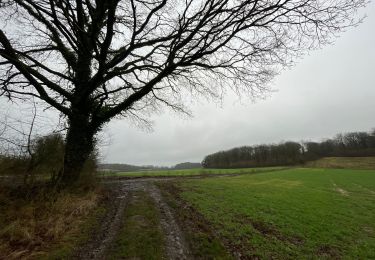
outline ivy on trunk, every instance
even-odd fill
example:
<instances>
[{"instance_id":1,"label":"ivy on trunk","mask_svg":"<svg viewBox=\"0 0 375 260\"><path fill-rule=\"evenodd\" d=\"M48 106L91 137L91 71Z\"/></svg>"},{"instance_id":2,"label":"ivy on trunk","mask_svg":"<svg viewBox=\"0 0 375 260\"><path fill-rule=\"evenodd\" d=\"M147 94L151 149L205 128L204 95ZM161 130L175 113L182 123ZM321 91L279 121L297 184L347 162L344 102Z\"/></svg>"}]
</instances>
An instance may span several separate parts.
<instances>
[{"instance_id":1,"label":"ivy on trunk","mask_svg":"<svg viewBox=\"0 0 375 260\"><path fill-rule=\"evenodd\" d=\"M85 164L90 157L94 149L95 144L94 141L94 132L87 123L87 118L77 116L77 118L71 119L69 122L69 129L67 133L66 139L64 161L64 169L63 174L61 177L61 181L66 184L76 182L79 178L80 174L83 169Z\"/></svg>"}]
</instances>

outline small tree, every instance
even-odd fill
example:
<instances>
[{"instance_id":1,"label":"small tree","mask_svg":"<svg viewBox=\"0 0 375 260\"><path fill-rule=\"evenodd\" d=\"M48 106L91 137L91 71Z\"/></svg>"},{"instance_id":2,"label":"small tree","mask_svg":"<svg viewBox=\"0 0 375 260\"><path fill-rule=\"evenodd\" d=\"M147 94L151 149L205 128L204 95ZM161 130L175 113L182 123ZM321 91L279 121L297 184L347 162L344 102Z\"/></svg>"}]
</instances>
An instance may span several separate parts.
<instances>
[{"instance_id":1,"label":"small tree","mask_svg":"<svg viewBox=\"0 0 375 260\"><path fill-rule=\"evenodd\" d=\"M158 109L162 104L178 111L186 111L182 101L186 92L219 98L221 89L227 86L241 93L246 92L255 97L266 90L266 85L280 68L289 64L293 58L300 55L306 50L316 48L329 42L330 37L347 27L357 24L358 20L352 20L356 11L366 4L365 0L186 0L2 0L0 12L0 92L10 99L36 97L66 116L68 127L62 181L67 184L76 181L83 166L93 149L95 135L107 122L116 117L142 118L142 112Z\"/></svg>"}]
</instances>

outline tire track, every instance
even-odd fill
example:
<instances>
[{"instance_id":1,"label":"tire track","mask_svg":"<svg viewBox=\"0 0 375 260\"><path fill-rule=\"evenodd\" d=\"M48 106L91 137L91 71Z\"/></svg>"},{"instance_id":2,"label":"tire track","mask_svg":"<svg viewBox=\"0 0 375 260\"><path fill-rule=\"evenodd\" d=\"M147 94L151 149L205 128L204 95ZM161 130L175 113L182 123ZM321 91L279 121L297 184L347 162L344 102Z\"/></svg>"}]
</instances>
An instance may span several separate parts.
<instances>
[{"instance_id":1,"label":"tire track","mask_svg":"<svg viewBox=\"0 0 375 260\"><path fill-rule=\"evenodd\" d=\"M89 242L80 249L78 251L75 255L74 259L106 259L106 252L111 246L121 228L124 212L129 201L131 192L136 191L145 191L154 201L157 208L160 212L160 226L165 236L166 259L174 260L179 259L183 260L192 259L190 252L183 234L174 217L173 212L164 200L158 188L154 184L155 179L133 179L131 180L123 180L115 182L109 182L105 185L109 185L112 189L114 198L106 215L103 220L100 228Z\"/></svg>"}]
</instances>

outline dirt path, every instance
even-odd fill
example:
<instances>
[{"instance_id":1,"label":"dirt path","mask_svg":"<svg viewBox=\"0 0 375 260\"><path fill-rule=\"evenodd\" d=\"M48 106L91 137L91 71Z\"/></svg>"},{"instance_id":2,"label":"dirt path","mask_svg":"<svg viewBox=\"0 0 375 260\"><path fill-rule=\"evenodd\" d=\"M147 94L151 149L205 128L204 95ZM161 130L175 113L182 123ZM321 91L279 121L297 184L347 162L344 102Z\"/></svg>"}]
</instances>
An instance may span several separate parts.
<instances>
[{"instance_id":1,"label":"dirt path","mask_svg":"<svg viewBox=\"0 0 375 260\"><path fill-rule=\"evenodd\" d=\"M122 217L125 209L129 194L129 192L126 188L119 184L113 183L112 197L108 208L107 213L104 217L101 223L100 229L95 233L93 235L92 239L77 252L74 258L77 259L105 259L105 253L106 251L114 240L118 232L121 227Z\"/></svg>"},{"instance_id":2,"label":"dirt path","mask_svg":"<svg viewBox=\"0 0 375 260\"><path fill-rule=\"evenodd\" d=\"M154 183L157 181L170 181L178 179L193 179L212 178L233 177L237 176L258 173L221 174L211 174L188 176L154 177L153 176L132 178L122 177L107 178L102 180L104 184L108 186L113 193L111 198L108 212L102 221L101 228L93 235L92 239L77 252L74 259L106 259L106 253L111 247L122 225L122 221L124 213L134 191L145 191L154 201L156 206L160 212L160 226L165 236L166 242L165 246L166 252L166 258L173 260L177 259L181 260L188 259L192 259L191 253L188 247L183 234L174 217L172 210L164 200L158 188Z\"/></svg>"},{"instance_id":3,"label":"dirt path","mask_svg":"<svg viewBox=\"0 0 375 260\"><path fill-rule=\"evenodd\" d=\"M152 183L148 188L149 195L153 198L156 204L159 208L161 213L161 226L164 232L166 239L166 250L168 259L189 259L190 253L187 244L183 235L174 217L170 208L163 199L158 188Z\"/></svg>"},{"instance_id":4,"label":"dirt path","mask_svg":"<svg viewBox=\"0 0 375 260\"><path fill-rule=\"evenodd\" d=\"M130 199L130 194L134 191L145 191L154 201L161 214L160 225L165 235L166 243L166 254L167 259L191 259L188 247L184 237L173 215L173 212L163 199L159 189L155 186L154 181L159 180L158 178L148 179L133 179L107 182L107 183L113 192L114 196L107 214L104 218L100 229L94 236L91 241L78 251L76 255L76 259L106 259L106 253L116 237L121 227L121 222L126 205Z\"/></svg>"}]
</instances>

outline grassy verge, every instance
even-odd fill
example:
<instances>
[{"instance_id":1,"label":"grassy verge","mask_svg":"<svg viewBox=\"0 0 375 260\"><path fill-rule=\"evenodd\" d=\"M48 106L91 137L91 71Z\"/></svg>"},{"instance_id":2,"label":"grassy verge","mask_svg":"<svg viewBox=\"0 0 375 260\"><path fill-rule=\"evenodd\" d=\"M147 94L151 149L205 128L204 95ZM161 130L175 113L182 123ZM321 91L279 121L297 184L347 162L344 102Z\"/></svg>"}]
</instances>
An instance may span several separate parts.
<instances>
[{"instance_id":1,"label":"grassy verge","mask_svg":"<svg viewBox=\"0 0 375 260\"><path fill-rule=\"evenodd\" d=\"M375 157L327 157L315 161L307 162L305 166L307 167L322 168L336 168L357 169L370 169L375 170Z\"/></svg>"},{"instance_id":2,"label":"grassy verge","mask_svg":"<svg viewBox=\"0 0 375 260\"><path fill-rule=\"evenodd\" d=\"M210 228L234 256L244 258L271 259L327 259L338 258L361 259L375 259L375 171L356 170L312 169L291 169L278 172L270 172L262 174L183 181L178 184L179 191L178 195L190 205L209 223Z\"/></svg>"},{"instance_id":3,"label":"grassy verge","mask_svg":"<svg viewBox=\"0 0 375 260\"><path fill-rule=\"evenodd\" d=\"M234 259L226 250L216 233L207 221L202 214L201 214L193 207L180 197L181 191L175 183L170 182L168 183L159 183L158 185L162 192L163 196L170 207L174 210L176 219L182 229L194 259Z\"/></svg>"},{"instance_id":4,"label":"grassy verge","mask_svg":"<svg viewBox=\"0 0 375 260\"><path fill-rule=\"evenodd\" d=\"M199 169L177 170L153 171L148 171L126 172L107 172L98 174L101 177L159 177L163 177L186 176L203 176L207 175L228 174L247 174L272 171L280 170L286 167L263 167L261 168L253 168L231 169L202 169L204 168Z\"/></svg>"},{"instance_id":5,"label":"grassy verge","mask_svg":"<svg viewBox=\"0 0 375 260\"><path fill-rule=\"evenodd\" d=\"M105 211L104 207L101 203L102 193L97 190L81 193L66 192L57 194L50 191L44 191L34 192L31 199L27 199L22 196L22 190L11 190L1 187L0 190L0 259L65 259L70 257L76 248L87 240L90 236L92 230L98 224L98 220Z\"/></svg>"},{"instance_id":6,"label":"grassy verge","mask_svg":"<svg viewBox=\"0 0 375 260\"><path fill-rule=\"evenodd\" d=\"M125 211L123 225L114 243L114 245L109 252L109 259L163 259L165 254L164 249L164 237L159 225L160 221L160 214L153 200L144 191L139 191L133 193Z\"/></svg>"}]
</instances>

